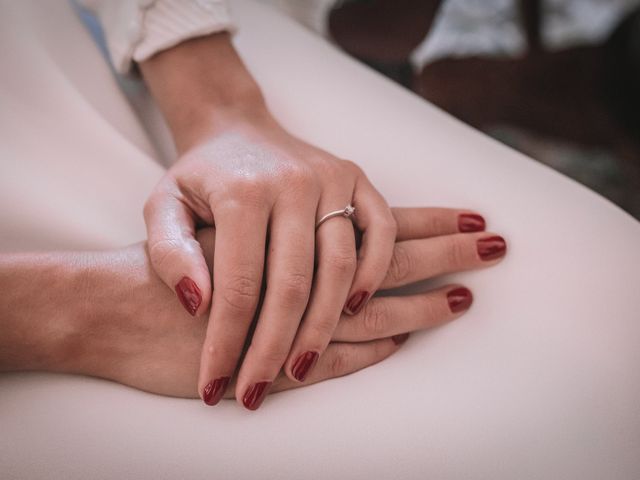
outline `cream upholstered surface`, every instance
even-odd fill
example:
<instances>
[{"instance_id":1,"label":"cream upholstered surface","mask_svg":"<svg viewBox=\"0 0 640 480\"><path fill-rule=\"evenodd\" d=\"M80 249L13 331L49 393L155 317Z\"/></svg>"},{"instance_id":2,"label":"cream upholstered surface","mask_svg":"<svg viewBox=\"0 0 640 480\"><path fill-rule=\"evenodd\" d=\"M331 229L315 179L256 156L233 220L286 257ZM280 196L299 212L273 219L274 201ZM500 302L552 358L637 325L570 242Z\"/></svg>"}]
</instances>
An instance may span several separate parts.
<instances>
[{"instance_id":1,"label":"cream upholstered surface","mask_svg":"<svg viewBox=\"0 0 640 480\"><path fill-rule=\"evenodd\" d=\"M431 332L414 335L399 353L380 364L350 376L269 397L258 412L244 411L233 401L209 409L197 401L158 397L101 380L41 374L0 375L0 470L3 478L75 478L378 479L626 479L640 478L640 320L637 306L640 288L640 224L598 195L477 133L353 61L280 14L249 1L235 1L233 9L241 27L235 43L265 91L272 109L293 132L339 155L358 161L392 205L442 205L474 208L486 215L490 229L502 233L510 243L509 257L495 269L449 277L472 288L476 299L471 311L460 320ZM109 242L128 242L142 231L137 225ZM88 123L105 114L100 109L86 113ZM125 133L108 140L125 145ZM141 156L145 147L128 143Z\"/></svg>"}]
</instances>

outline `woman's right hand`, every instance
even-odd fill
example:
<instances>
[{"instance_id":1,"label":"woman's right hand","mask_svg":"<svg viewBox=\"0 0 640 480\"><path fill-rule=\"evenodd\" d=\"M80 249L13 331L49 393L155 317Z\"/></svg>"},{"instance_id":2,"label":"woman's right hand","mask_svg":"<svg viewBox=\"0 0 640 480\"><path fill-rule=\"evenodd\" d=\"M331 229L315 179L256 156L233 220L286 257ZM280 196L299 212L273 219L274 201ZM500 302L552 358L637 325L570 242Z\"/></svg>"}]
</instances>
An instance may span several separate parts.
<instances>
[{"instance_id":1,"label":"woman's right hand","mask_svg":"<svg viewBox=\"0 0 640 480\"><path fill-rule=\"evenodd\" d=\"M283 367L292 380L305 380L296 373L309 355L322 356L343 311L356 313L380 284L388 268L395 239L395 223L387 203L358 166L311 145L287 132L270 112L260 90L235 51L228 34L220 33L188 40L159 53L140 64L141 71L169 125L179 155L149 197L144 210L148 236L149 253L154 270L177 295L191 314L198 317L210 309L207 331L200 356L199 389L204 402L213 406L221 399L234 373L238 379L235 388L237 399L249 399L274 380ZM216 226L215 269L207 269L205 258L195 237L197 227ZM362 244L357 257L352 220L341 218L318 227L318 222L329 212L348 211L347 206L355 207L354 222L362 233ZM248 335L253 339L243 353Z\"/></svg>"},{"instance_id":2,"label":"woman's right hand","mask_svg":"<svg viewBox=\"0 0 640 480\"><path fill-rule=\"evenodd\" d=\"M198 355L206 330L206 319L190 317L173 299L172 293L153 272L144 244L138 244L123 250L91 254L91 275L82 279L87 304L78 310L84 314L74 324L57 354L64 361L58 370L101 377L151 392L180 397L197 397ZM433 327L454 319L466 312L472 301L471 292L462 286L450 285L430 292L407 296L374 297L356 316L343 315L326 352L302 384L280 373L269 390L274 392L311 384L357 371L380 361L397 351L408 333ZM399 228L391 266L381 287L391 289L447 273L491 266L499 261L507 250L503 238L487 233L459 233L459 223L468 212L456 210L415 208L392 210ZM211 269L215 232L211 228L199 232L199 238ZM265 388L252 399L251 406L257 409L267 393Z\"/></svg>"}]
</instances>

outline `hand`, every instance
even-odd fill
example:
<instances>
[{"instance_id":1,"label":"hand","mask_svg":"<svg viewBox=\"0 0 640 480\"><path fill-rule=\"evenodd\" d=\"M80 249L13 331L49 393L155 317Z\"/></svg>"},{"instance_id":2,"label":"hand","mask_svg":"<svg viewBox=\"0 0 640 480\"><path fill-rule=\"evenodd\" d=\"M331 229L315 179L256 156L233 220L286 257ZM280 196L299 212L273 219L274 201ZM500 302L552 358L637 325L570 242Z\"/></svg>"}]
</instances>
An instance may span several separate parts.
<instances>
[{"instance_id":1,"label":"hand","mask_svg":"<svg viewBox=\"0 0 640 480\"><path fill-rule=\"evenodd\" d=\"M199 364L195 360L206 332L206 319L191 319L174 300L171 293L152 270L144 243L120 250L96 253L47 255L30 260L31 270L24 267L22 259L11 269L0 263L0 283L7 294L0 303L2 318L11 320L10 312L24 326L4 324L1 331L6 332L0 339L0 370L34 369L86 374L106 378L151 392L182 397L197 397L196 376ZM452 285L416 295L375 297L355 316L343 315L324 354L302 384L280 373L269 391L274 392L306 385L353 372L380 361L395 352L406 338L407 333L439 325L462 315L472 303L471 292L463 287ZM458 234L461 211L441 209L393 209L399 230L391 265L382 283L383 289L391 289L446 273L490 266L500 261L506 251L504 239L488 232ZM198 232L198 240L202 245L210 268L214 257L215 233L211 228ZM254 395L250 406L257 409L267 392L265 387L259 395ZM48 316L52 311L65 312L66 318ZM36 289L30 289L34 278L44 283ZM52 308L59 298L65 308ZM19 311L20 305L27 305L25 312ZM56 281L46 277L54 272Z\"/></svg>"},{"instance_id":2,"label":"hand","mask_svg":"<svg viewBox=\"0 0 640 480\"><path fill-rule=\"evenodd\" d=\"M382 360L395 352L402 343L407 340L409 333L438 326L461 316L469 309L473 300L472 294L467 288L457 285L448 285L435 290L413 295L392 295L374 298L355 316L343 314L332 336L332 340L325 353L318 361L316 368L310 373L302 385L307 385L350 373ZM485 232L459 233L463 231L476 230L481 217L468 211L436 208L397 208L392 210L397 226L397 237L390 266L381 285L384 290L394 289L445 274L488 267L500 262L506 253L507 247L505 240L498 235ZM281 373L276 379L269 392L276 392L302 386ZM251 409L259 408L266 392L254 399Z\"/></svg>"},{"instance_id":3,"label":"hand","mask_svg":"<svg viewBox=\"0 0 640 480\"><path fill-rule=\"evenodd\" d=\"M210 405L217 404L234 375L259 302L264 278L266 289L253 336L238 373L236 395L240 401L258 386L273 381L284 364L289 379L302 381L300 365L323 354L345 306L347 313L356 314L383 280L391 258L395 236L395 222L385 201L354 163L337 158L288 134L270 115L258 89L233 49L226 33L185 42L150 59L140 67L170 125L180 154L178 162L169 170L146 203L145 213L152 266L165 283L176 292L191 315L205 313L212 295L211 315L202 351L198 383L202 398ZM212 286L201 249L195 239L196 226L216 225L216 244ZM356 207L355 224L364 235L357 259L352 222L342 218L333 219L315 231L316 222L325 214L352 204ZM317 265L314 279L314 255Z\"/></svg>"}]
</instances>

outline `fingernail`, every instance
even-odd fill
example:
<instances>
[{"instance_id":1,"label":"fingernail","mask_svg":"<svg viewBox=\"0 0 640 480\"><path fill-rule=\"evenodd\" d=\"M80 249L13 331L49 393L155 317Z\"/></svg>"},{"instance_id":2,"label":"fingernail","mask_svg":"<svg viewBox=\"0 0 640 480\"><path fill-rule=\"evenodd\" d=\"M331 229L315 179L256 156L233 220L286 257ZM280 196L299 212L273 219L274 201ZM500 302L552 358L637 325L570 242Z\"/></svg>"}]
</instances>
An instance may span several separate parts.
<instances>
[{"instance_id":1,"label":"fingernail","mask_svg":"<svg viewBox=\"0 0 640 480\"><path fill-rule=\"evenodd\" d=\"M243 397L243 403L246 408L250 410L255 410L259 408L263 401L266 395L268 388L272 382L265 382L267 381L253 384L247 389Z\"/></svg>"},{"instance_id":2,"label":"fingernail","mask_svg":"<svg viewBox=\"0 0 640 480\"><path fill-rule=\"evenodd\" d=\"M175 285L175 290L180 301L186 310L193 316L195 316L195 314L202 301L202 296L200 290L194 281L188 277L184 277Z\"/></svg>"},{"instance_id":3,"label":"fingernail","mask_svg":"<svg viewBox=\"0 0 640 480\"><path fill-rule=\"evenodd\" d=\"M460 287L452 290L447 293L447 298L451 312L454 313L458 313L467 310L470 306L472 304L473 298L471 291L464 287Z\"/></svg>"},{"instance_id":4,"label":"fingernail","mask_svg":"<svg viewBox=\"0 0 640 480\"><path fill-rule=\"evenodd\" d=\"M308 351L305 353L300 355L295 362L292 368L292 374L298 381L303 382L311 369L315 364L319 357L319 353L312 351Z\"/></svg>"},{"instance_id":5,"label":"fingernail","mask_svg":"<svg viewBox=\"0 0 640 480\"><path fill-rule=\"evenodd\" d=\"M477 251L482 260L487 261L497 259L504 256L506 252L506 242L501 236L494 236L481 239L477 241Z\"/></svg>"},{"instance_id":6,"label":"fingernail","mask_svg":"<svg viewBox=\"0 0 640 480\"><path fill-rule=\"evenodd\" d=\"M400 334L392 336L392 340L397 346L401 345L406 342L410 335L409 333L403 333L405 334Z\"/></svg>"},{"instance_id":7,"label":"fingernail","mask_svg":"<svg viewBox=\"0 0 640 480\"><path fill-rule=\"evenodd\" d=\"M215 405L220 401L224 394L230 380L230 377L220 377L208 383L203 390L203 399L206 404L211 406Z\"/></svg>"},{"instance_id":8,"label":"fingernail","mask_svg":"<svg viewBox=\"0 0 640 480\"><path fill-rule=\"evenodd\" d=\"M475 214L461 214L458 218L458 225L459 231L463 233L476 232L482 231L485 229L486 225L484 218L482 216Z\"/></svg>"},{"instance_id":9,"label":"fingernail","mask_svg":"<svg viewBox=\"0 0 640 480\"><path fill-rule=\"evenodd\" d=\"M353 315L357 314L363 306L367 299L369 295L369 293L365 291L361 291L354 294L348 301L345 307L346 313Z\"/></svg>"}]
</instances>

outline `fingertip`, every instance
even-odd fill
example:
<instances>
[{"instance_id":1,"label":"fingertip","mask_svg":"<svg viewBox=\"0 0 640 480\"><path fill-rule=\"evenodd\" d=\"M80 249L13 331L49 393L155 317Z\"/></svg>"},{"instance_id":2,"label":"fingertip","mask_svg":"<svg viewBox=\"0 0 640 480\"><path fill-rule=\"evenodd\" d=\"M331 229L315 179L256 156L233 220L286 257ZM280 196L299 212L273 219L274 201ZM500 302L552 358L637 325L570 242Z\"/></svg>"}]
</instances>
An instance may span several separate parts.
<instances>
[{"instance_id":1,"label":"fingertip","mask_svg":"<svg viewBox=\"0 0 640 480\"><path fill-rule=\"evenodd\" d=\"M198 268L189 268L185 269L188 273L181 277L174 287L175 292L180 302L184 308L191 316L198 317L207 313L209 309L211 301L211 293L212 285L209 270L206 268Z\"/></svg>"},{"instance_id":2,"label":"fingertip","mask_svg":"<svg viewBox=\"0 0 640 480\"><path fill-rule=\"evenodd\" d=\"M185 309L191 316L195 316L203 301L202 293L197 284L188 276L183 276L174 288L179 300Z\"/></svg>"},{"instance_id":3,"label":"fingertip","mask_svg":"<svg viewBox=\"0 0 640 480\"><path fill-rule=\"evenodd\" d=\"M507 252L507 242L502 236L494 234L488 234L482 237L477 240L476 245L477 253L481 260L486 262L503 259Z\"/></svg>"},{"instance_id":4,"label":"fingertip","mask_svg":"<svg viewBox=\"0 0 640 480\"><path fill-rule=\"evenodd\" d=\"M260 381L262 382L257 382L250 385L243 394L241 399L241 403L247 410L253 411L257 410L261 405L266 397L272 384L270 381Z\"/></svg>"},{"instance_id":5,"label":"fingertip","mask_svg":"<svg viewBox=\"0 0 640 480\"><path fill-rule=\"evenodd\" d=\"M449 290L446 295L450 311L454 314L465 312L469 309L473 302L473 294L467 287L457 286Z\"/></svg>"},{"instance_id":6,"label":"fingertip","mask_svg":"<svg viewBox=\"0 0 640 480\"><path fill-rule=\"evenodd\" d=\"M392 336L391 339L396 346L400 346L406 342L410 336L410 333L405 333Z\"/></svg>"},{"instance_id":7,"label":"fingertip","mask_svg":"<svg viewBox=\"0 0 640 480\"><path fill-rule=\"evenodd\" d=\"M358 314L366 304L371 294L367 291L361 290L357 291L349 297L343 308L343 312L348 315L352 316Z\"/></svg>"},{"instance_id":8,"label":"fingertip","mask_svg":"<svg viewBox=\"0 0 640 480\"><path fill-rule=\"evenodd\" d=\"M319 352L310 350L303 353L299 354L287 371L287 376L291 379L299 383L303 383L317 362L320 356Z\"/></svg>"},{"instance_id":9,"label":"fingertip","mask_svg":"<svg viewBox=\"0 0 640 480\"><path fill-rule=\"evenodd\" d=\"M226 376L212 380L203 388L202 392L201 397L205 404L210 406L214 406L220 402L223 397L225 393L231 377Z\"/></svg>"},{"instance_id":10,"label":"fingertip","mask_svg":"<svg viewBox=\"0 0 640 480\"><path fill-rule=\"evenodd\" d=\"M209 306L211 294L211 279L208 266L198 243L193 239L169 241L165 239L150 241L148 245L150 262L154 271L167 286L174 291L184 309L192 316L198 316L207 311Z\"/></svg>"},{"instance_id":11,"label":"fingertip","mask_svg":"<svg viewBox=\"0 0 640 480\"><path fill-rule=\"evenodd\" d=\"M469 212L465 212L458 215L458 229L460 233L465 233L480 232L485 230L486 226L486 222L483 216L476 213Z\"/></svg>"}]
</instances>

